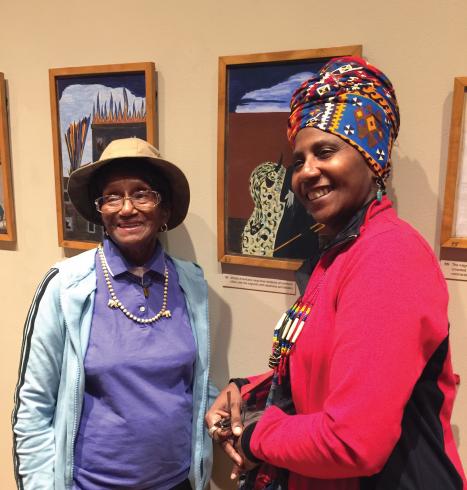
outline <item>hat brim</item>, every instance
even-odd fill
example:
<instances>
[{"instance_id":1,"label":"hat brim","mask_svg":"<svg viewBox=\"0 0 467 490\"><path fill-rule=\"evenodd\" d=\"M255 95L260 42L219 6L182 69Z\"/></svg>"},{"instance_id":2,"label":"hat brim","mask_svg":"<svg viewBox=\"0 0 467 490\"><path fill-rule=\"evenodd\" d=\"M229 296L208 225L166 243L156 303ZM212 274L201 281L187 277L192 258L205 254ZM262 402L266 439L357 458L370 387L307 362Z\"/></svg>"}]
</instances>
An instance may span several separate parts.
<instances>
[{"instance_id":1,"label":"hat brim","mask_svg":"<svg viewBox=\"0 0 467 490\"><path fill-rule=\"evenodd\" d=\"M120 157L104 159L88 164L82 166L70 174L68 185L68 194L72 203L81 216L87 220L98 225L103 225L101 215L95 207L94 198L91 194L91 183L95 175L98 170L120 160L127 159L144 161L148 163L167 180L170 187L171 197L170 217L167 223L168 229L172 229L182 223L187 214L190 200L190 191L188 182L184 174L179 167L169 161L159 158L144 156L133 156L129 157Z\"/></svg>"}]
</instances>

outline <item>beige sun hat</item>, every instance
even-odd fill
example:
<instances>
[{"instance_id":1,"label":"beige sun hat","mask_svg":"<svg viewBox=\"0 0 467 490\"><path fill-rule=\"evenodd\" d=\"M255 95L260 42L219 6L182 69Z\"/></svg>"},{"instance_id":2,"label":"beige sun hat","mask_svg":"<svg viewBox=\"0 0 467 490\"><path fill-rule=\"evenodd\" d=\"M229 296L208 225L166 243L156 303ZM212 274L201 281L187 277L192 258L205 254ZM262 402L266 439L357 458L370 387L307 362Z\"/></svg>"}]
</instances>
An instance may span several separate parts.
<instances>
[{"instance_id":1,"label":"beige sun hat","mask_svg":"<svg viewBox=\"0 0 467 490\"><path fill-rule=\"evenodd\" d=\"M78 212L87 220L100 225L102 224L101 216L95 206L91 183L98 169L122 159L140 159L148 163L169 182L171 194L171 210L170 217L167 223L168 229L174 228L183 222L188 210L190 198L190 189L186 177L180 168L162 158L158 149L142 139L135 138L115 139L105 148L99 160L82 166L70 174L68 185L68 194L72 203Z\"/></svg>"}]
</instances>

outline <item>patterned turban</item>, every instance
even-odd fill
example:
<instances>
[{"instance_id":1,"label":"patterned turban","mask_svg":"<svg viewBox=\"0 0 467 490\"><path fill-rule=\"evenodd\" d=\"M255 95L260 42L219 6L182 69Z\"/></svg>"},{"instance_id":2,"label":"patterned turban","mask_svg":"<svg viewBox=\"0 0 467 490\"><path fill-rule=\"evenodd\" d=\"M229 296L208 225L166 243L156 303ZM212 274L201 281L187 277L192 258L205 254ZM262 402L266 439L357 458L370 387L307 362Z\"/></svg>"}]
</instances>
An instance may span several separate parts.
<instances>
[{"instance_id":1,"label":"patterned turban","mask_svg":"<svg viewBox=\"0 0 467 490\"><path fill-rule=\"evenodd\" d=\"M294 92L290 104L291 110L288 122L288 139L293 146L298 131L306 127L314 127L338 136L358 150L376 175L383 178L388 176L391 163L390 158L393 143L398 133L400 121L399 110L394 90L390 81L383 73L363 59L351 56L330 59L315 76L306 81Z\"/></svg>"}]
</instances>

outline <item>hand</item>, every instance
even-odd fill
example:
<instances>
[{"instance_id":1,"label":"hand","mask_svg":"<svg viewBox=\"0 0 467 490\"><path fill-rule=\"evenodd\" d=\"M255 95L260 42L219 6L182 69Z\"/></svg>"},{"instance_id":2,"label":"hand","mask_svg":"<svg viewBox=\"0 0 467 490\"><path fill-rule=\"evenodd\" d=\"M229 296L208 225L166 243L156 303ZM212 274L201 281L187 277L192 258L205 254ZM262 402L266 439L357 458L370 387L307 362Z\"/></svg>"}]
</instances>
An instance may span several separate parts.
<instances>
[{"instance_id":1,"label":"hand","mask_svg":"<svg viewBox=\"0 0 467 490\"><path fill-rule=\"evenodd\" d=\"M233 465L230 478L233 480L239 477L243 473L251 470L255 468L259 463L252 462L246 457L243 451L241 443L242 435L236 440L234 445L235 449L241 457L243 462L241 466L237 464Z\"/></svg>"},{"instance_id":2,"label":"hand","mask_svg":"<svg viewBox=\"0 0 467 490\"><path fill-rule=\"evenodd\" d=\"M235 444L243 429L241 414L242 398L239 390L234 383L229 383L221 392L206 414L205 419L206 426L210 429L210 434L214 441L220 444L224 451L237 466L243 467L243 460L240 454L235 448ZM215 429L215 424L222 419L230 417L231 423L229 427L223 429L219 428ZM229 404L229 396L230 398L230 407Z\"/></svg>"}]
</instances>

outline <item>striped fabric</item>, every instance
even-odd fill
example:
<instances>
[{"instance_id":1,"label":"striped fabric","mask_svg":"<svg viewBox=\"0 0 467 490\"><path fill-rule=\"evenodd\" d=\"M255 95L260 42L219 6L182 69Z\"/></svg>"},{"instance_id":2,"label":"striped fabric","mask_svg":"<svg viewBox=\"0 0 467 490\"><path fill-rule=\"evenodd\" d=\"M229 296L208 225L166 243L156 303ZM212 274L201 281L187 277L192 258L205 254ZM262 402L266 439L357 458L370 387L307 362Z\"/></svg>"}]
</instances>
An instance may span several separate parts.
<instances>
[{"instance_id":1,"label":"striped fabric","mask_svg":"<svg viewBox=\"0 0 467 490\"><path fill-rule=\"evenodd\" d=\"M47 273L38 287L36 291L25 322L21 351L19 373L18 382L16 386L14 397L14 410L12 416L12 428L16 427L18 413L20 406L19 394L24 383L25 379L25 374L28 362L31 345L31 339L34 332L35 321L41 300L51 280L58 272L58 268L52 268ZM13 432L13 452L15 476L18 489L23 490L23 485L22 478L19 471L19 458L17 452L17 445L16 434Z\"/></svg>"},{"instance_id":2,"label":"striped fabric","mask_svg":"<svg viewBox=\"0 0 467 490\"><path fill-rule=\"evenodd\" d=\"M332 58L317 74L302 84L293 94L290 104L291 110L288 122L288 139L293 146L297 132L306 127L313 127L340 137L359 151L375 174L380 177L385 177L389 174L391 162L390 158L393 143L398 133L400 122L398 103L391 81L379 70L361 58L353 57Z\"/></svg>"}]
</instances>

